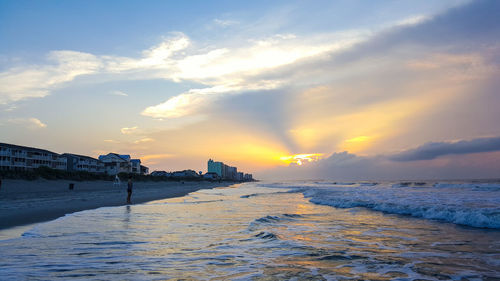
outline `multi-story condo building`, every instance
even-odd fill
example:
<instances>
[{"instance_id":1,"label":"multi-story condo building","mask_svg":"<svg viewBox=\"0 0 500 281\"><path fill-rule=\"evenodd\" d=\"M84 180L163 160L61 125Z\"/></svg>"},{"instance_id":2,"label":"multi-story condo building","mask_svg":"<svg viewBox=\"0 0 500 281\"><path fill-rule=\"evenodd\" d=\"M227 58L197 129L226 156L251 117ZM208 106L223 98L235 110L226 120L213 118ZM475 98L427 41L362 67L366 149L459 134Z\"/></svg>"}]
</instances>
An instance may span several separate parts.
<instances>
[{"instance_id":1,"label":"multi-story condo building","mask_svg":"<svg viewBox=\"0 0 500 281\"><path fill-rule=\"evenodd\" d=\"M67 170L67 159L58 154L47 150L4 143L0 143L0 170L6 170L27 171L44 166L54 169L63 170Z\"/></svg>"},{"instance_id":2,"label":"multi-story condo building","mask_svg":"<svg viewBox=\"0 0 500 281\"><path fill-rule=\"evenodd\" d=\"M252 174L244 174L243 179L243 180L248 181L252 181L253 179L253 178Z\"/></svg>"},{"instance_id":3,"label":"multi-story condo building","mask_svg":"<svg viewBox=\"0 0 500 281\"><path fill-rule=\"evenodd\" d=\"M225 174L224 163L220 162L215 162L214 160L210 159L209 158L207 165L207 172L210 173L216 173L219 177L220 178L225 178Z\"/></svg>"},{"instance_id":4,"label":"multi-story condo building","mask_svg":"<svg viewBox=\"0 0 500 281\"><path fill-rule=\"evenodd\" d=\"M214 160L210 159L209 158L207 165L207 173L216 173L219 178L224 179L235 180L239 181L248 180L252 180L252 176L248 174L244 174L238 171L236 167L229 166L225 164L222 162L215 162Z\"/></svg>"},{"instance_id":5,"label":"multi-story condo building","mask_svg":"<svg viewBox=\"0 0 500 281\"><path fill-rule=\"evenodd\" d=\"M104 163L97 159L87 156L80 155L67 153L61 155L67 159L67 171L85 171L95 173L105 173L105 167Z\"/></svg>"},{"instance_id":6,"label":"multi-story condo building","mask_svg":"<svg viewBox=\"0 0 500 281\"><path fill-rule=\"evenodd\" d=\"M225 171L226 169L225 175L226 173L226 178L229 179L233 180L237 180L237 168L232 166L224 165Z\"/></svg>"}]
</instances>

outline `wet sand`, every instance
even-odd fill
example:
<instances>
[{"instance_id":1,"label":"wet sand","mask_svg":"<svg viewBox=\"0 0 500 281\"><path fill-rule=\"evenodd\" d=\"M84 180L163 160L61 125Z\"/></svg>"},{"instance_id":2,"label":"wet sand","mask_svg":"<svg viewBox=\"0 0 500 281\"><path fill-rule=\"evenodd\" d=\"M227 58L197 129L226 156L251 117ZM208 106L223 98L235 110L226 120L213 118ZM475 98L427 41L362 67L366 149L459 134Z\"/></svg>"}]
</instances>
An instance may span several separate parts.
<instances>
[{"instance_id":1,"label":"wet sand","mask_svg":"<svg viewBox=\"0 0 500 281\"><path fill-rule=\"evenodd\" d=\"M32 181L3 179L0 194L0 230L54 219L74 212L108 206L126 205L127 189L126 182L122 182L120 186L115 185L109 181L93 181L79 182L63 180L40 180ZM132 196L132 204L167 198L179 197L198 190L230 185L232 183L192 182L149 182L134 182L134 188ZM69 190L69 183L74 183L74 190Z\"/></svg>"}]
</instances>

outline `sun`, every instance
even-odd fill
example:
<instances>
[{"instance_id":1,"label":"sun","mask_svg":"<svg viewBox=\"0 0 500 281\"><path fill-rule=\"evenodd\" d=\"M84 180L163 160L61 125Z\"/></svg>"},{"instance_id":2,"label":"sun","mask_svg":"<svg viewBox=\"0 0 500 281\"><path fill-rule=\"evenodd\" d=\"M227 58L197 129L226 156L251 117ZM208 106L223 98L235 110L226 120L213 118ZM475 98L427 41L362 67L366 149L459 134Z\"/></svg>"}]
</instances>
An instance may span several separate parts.
<instances>
[{"instance_id":1,"label":"sun","mask_svg":"<svg viewBox=\"0 0 500 281\"><path fill-rule=\"evenodd\" d=\"M304 164L309 162L313 162L317 161L321 159L323 155L322 153L316 153L312 154L297 154L279 157L281 158L279 159L288 165L291 164L296 164L300 166Z\"/></svg>"}]
</instances>

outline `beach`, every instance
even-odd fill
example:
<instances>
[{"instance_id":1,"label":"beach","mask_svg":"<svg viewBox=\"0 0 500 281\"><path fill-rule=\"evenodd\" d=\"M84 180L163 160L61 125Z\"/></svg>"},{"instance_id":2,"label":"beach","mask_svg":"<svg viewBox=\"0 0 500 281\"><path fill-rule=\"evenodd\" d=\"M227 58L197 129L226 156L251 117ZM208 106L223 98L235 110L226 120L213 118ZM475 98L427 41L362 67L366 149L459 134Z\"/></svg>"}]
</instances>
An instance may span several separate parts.
<instances>
[{"instance_id":1,"label":"beach","mask_svg":"<svg viewBox=\"0 0 500 281\"><path fill-rule=\"evenodd\" d=\"M119 185L115 185L110 181L85 181L81 182L65 180L38 180L32 181L3 179L0 194L0 230L12 227L52 220L70 213L102 207L126 205L127 183L123 182ZM136 204L149 201L182 196L198 190L230 185L232 183L198 182L134 182L132 198L132 203ZM74 183L74 190L69 189L69 183Z\"/></svg>"},{"instance_id":2,"label":"beach","mask_svg":"<svg viewBox=\"0 0 500 281\"><path fill-rule=\"evenodd\" d=\"M0 280L7 280L457 280L498 280L500 259L498 204L499 183L403 183L341 183L307 181L309 182L253 182L240 185L197 190L184 196L131 205L99 208L77 212L46 222L27 226L20 236L0 240ZM432 217L421 212L411 203L417 199L426 211L436 213ZM467 201L471 193L477 194L473 206ZM458 219L460 215L475 220ZM477 227L479 217L486 217ZM124 198L125 192L117 193Z\"/></svg>"}]
</instances>

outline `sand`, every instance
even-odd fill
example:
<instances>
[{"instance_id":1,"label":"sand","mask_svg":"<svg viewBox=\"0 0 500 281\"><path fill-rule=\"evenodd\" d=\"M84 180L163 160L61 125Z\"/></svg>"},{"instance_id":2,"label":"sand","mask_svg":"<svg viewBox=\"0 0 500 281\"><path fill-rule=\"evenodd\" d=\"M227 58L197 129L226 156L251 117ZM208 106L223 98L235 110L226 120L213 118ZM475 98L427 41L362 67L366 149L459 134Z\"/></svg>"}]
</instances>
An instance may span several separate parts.
<instances>
[{"instance_id":1,"label":"sand","mask_svg":"<svg viewBox=\"0 0 500 281\"><path fill-rule=\"evenodd\" d=\"M78 182L63 180L44 180L28 181L3 179L0 191L0 230L54 219L74 212L108 206L117 206L126 204L127 191L126 182L118 186L109 181L94 181ZM182 196L200 189L204 189L230 185L230 183L196 182L154 182L134 182L134 188L132 196L132 204L162 199ZM68 190L69 183L75 183L74 190Z\"/></svg>"}]
</instances>

